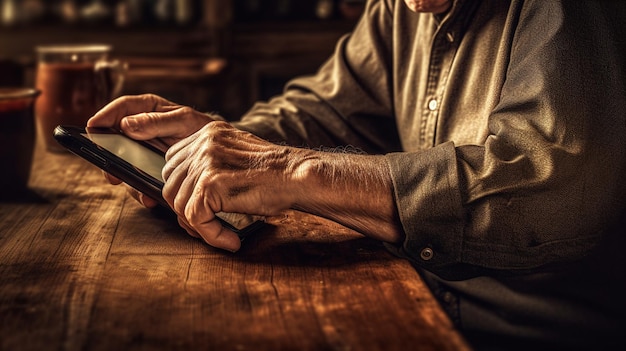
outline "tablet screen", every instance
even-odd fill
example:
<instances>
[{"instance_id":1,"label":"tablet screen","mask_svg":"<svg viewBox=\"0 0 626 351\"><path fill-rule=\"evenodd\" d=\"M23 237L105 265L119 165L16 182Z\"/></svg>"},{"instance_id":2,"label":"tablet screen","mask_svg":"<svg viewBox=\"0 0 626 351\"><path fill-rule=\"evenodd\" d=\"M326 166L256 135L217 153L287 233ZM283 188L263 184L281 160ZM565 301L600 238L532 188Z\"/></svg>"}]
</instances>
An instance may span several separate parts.
<instances>
[{"instance_id":1,"label":"tablet screen","mask_svg":"<svg viewBox=\"0 0 626 351\"><path fill-rule=\"evenodd\" d=\"M162 176L162 170L166 162L163 156L136 142L120 134L113 134L85 133L84 136L113 154L158 180L164 182Z\"/></svg>"}]
</instances>

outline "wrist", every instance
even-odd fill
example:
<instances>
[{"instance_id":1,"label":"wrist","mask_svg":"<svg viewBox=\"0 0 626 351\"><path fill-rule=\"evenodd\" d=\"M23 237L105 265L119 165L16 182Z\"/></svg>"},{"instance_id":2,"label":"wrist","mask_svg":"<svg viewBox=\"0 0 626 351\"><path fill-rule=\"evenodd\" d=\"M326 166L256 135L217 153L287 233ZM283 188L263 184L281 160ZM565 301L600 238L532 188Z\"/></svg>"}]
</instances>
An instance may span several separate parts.
<instances>
[{"instance_id":1,"label":"wrist","mask_svg":"<svg viewBox=\"0 0 626 351\"><path fill-rule=\"evenodd\" d=\"M316 214L308 209L312 208L317 194L322 185L322 181L320 178L320 172L321 164L320 155L315 151L307 149L301 149L288 147L290 150L285 173L287 181L287 185L284 189L291 195L290 208Z\"/></svg>"},{"instance_id":2,"label":"wrist","mask_svg":"<svg viewBox=\"0 0 626 351\"><path fill-rule=\"evenodd\" d=\"M389 242L398 242L402 236L393 194L393 187L387 163L383 156L374 156L320 152L308 150L298 156L293 165L292 189L293 200L291 208L328 218L347 226L369 236Z\"/></svg>"}]
</instances>

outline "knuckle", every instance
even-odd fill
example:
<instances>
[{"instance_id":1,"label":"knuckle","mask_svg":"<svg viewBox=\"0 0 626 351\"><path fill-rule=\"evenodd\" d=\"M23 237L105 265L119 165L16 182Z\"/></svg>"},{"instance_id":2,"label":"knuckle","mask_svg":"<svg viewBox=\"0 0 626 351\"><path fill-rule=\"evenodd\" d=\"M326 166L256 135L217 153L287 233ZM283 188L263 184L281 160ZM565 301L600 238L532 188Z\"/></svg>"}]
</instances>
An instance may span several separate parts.
<instances>
[{"instance_id":1,"label":"knuckle","mask_svg":"<svg viewBox=\"0 0 626 351\"><path fill-rule=\"evenodd\" d=\"M178 109L182 117L186 117L190 115L194 114L195 110L192 108L188 106L183 106Z\"/></svg>"},{"instance_id":2,"label":"knuckle","mask_svg":"<svg viewBox=\"0 0 626 351\"><path fill-rule=\"evenodd\" d=\"M153 93L148 93L144 94L138 96L143 99L144 99L149 102L154 103L155 103L160 100L160 97Z\"/></svg>"},{"instance_id":3,"label":"knuckle","mask_svg":"<svg viewBox=\"0 0 626 351\"><path fill-rule=\"evenodd\" d=\"M202 222L198 219L191 215L187 214L185 214L185 218L186 218L190 226L195 229L196 228L198 228L201 224Z\"/></svg>"},{"instance_id":4,"label":"knuckle","mask_svg":"<svg viewBox=\"0 0 626 351\"><path fill-rule=\"evenodd\" d=\"M222 129L229 128L230 126L230 124L224 121L216 120L217 121L213 121L210 123L212 127L218 129Z\"/></svg>"},{"instance_id":5,"label":"knuckle","mask_svg":"<svg viewBox=\"0 0 626 351\"><path fill-rule=\"evenodd\" d=\"M174 205L175 195L168 185L167 182L162 191L163 200L164 199L171 207L172 205L172 209L176 212L175 206Z\"/></svg>"},{"instance_id":6,"label":"knuckle","mask_svg":"<svg viewBox=\"0 0 626 351\"><path fill-rule=\"evenodd\" d=\"M210 140L206 143L203 143L198 149L198 153L202 159L203 166L206 172L210 172L218 163L218 159L222 153L220 152L221 148L220 145L214 140Z\"/></svg>"},{"instance_id":7,"label":"knuckle","mask_svg":"<svg viewBox=\"0 0 626 351\"><path fill-rule=\"evenodd\" d=\"M226 122L222 121L212 121L208 123L205 125L207 135L209 135L213 137L225 135L231 127L229 126L231 125Z\"/></svg>"},{"instance_id":8,"label":"knuckle","mask_svg":"<svg viewBox=\"0 0 626 351\"><path fill-rule=\"evenodd\" d=\"M172 173L174 168L173 167L173 166L168 163L166 163L164 167L162 169L161 174L164 180L167 181L169 177ZM169 149L168 152L166 154L166 159L169 152Z\"/></svg>"},{"instance_id":9,"label":"knuckle","mask_svg":"<svg viewBox=\"0 0 626 351\"><path fill-rule=\"evenodd\" d=\"M125 104L129 102L130 102L136 98L136 96L128 95L123 95L114 100L115 103L120 104Z\"/></svg>"},{"instance_id":10,"label":"knuckle","mask_svg":"<svg viewBox=\"0 0 626 351\"><path fill-rule=\"evenodd\" d=\"M146 112L144 115L145 118L140 118L136 120L136 121L143 130L151 130L151 128L156 128L154 129L158 130L161 120L158 113L156 112Z\"/></svg>"},{"instance_id":11,"label":"knuckle","mask_svg":"<svg viewBox=\"0 0 626 351\"><path fill-rule=\"evenodd\" d=\"M173 200L173 209L177 214L182 215L185 219L189 220L189 218L187 215L186 210L187 204L185 200L181 197L180 196L176 196Z\"/></svg>"},{"instance_id":12,"label":"knuckle","mask_svg":"<svg viewBox=\"0 0 626 351\"><path fill-rule=\"evenodd\" d=\"M158 117L158 113L154 112L146 112L145 115L145 121L149 121L151 123L158 123L159 119Z\"/></svg>"}]
</instances>

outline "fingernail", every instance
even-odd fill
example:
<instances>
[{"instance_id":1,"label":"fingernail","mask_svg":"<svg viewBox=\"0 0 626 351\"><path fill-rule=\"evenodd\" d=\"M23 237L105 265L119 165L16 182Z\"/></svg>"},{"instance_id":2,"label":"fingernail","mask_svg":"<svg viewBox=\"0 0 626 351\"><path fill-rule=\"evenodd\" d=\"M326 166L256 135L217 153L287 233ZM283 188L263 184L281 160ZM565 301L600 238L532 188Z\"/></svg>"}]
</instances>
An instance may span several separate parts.
<instances>
[{"instance_id":1,"label":"fingernail","mask_svg":"<svg viewBox=\"0 0 626 351\"><path fill-rule=\"evenodd\" d=\"M140 123L138 122L136 117L126 117L124 120L126 121L127 129L128 127L129 131L134 132L140 131L141 129Z\"/></svg>"}]
</instances>

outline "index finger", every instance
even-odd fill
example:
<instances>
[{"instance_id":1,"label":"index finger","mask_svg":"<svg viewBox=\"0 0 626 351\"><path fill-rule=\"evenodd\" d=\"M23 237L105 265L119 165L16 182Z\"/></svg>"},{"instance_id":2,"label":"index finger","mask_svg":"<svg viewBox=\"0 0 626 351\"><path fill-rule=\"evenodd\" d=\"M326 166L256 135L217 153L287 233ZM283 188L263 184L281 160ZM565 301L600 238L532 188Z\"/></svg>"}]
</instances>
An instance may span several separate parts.
<instances>
[{"instance_id":1,"label":"index finger","mask_svg":"<svg viewBox=\"0 0 626 351\"><path fill-rule=\"evenodd\" d=\"M165 99L153 94L142 94L144 95L123 96L114 100L101 109L87 121L87 127L112 127L120 130L120 122L124 117L145 112L162 112L171 110L175 104Z\"/></svg>"}]
</instances>

